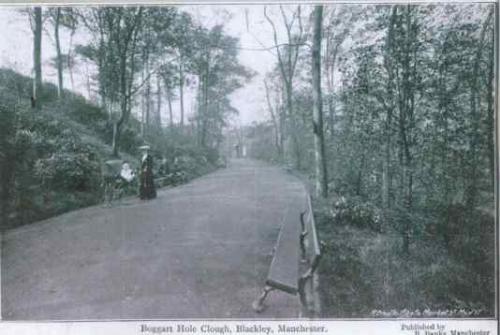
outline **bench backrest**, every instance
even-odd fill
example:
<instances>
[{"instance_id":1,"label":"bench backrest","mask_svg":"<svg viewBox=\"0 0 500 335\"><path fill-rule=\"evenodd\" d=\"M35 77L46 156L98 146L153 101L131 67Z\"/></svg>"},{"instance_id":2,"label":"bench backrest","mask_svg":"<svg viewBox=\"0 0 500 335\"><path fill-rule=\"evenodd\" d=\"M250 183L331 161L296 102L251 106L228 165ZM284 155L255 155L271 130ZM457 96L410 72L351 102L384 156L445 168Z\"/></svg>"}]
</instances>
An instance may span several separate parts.
<instances>
[{"instance_id":1,"label":"bench backrest","mask_svg":"<svg viewBox=\"0 0 500 335\"><path fill-rule=\"evenodd\" d=\"M305 212L302 213L301 218L302 228L305 234L304 239L304 252L307 260L309 261L313 268L315 268L321 256L321 251L320 244L316 229L313 210L312 211L311 199L310 195L307 195L306 200L306 205Z\"/></svg>"}]
</instances>

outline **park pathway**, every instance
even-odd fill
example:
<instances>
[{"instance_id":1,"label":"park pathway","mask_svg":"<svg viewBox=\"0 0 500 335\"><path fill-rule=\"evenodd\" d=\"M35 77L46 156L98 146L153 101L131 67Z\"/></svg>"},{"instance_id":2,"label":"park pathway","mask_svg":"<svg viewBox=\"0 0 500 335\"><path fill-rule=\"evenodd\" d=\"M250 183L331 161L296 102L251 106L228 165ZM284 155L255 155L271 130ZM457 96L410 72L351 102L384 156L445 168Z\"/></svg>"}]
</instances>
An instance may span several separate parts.
<instances>
[{"instance_id":1,"label":"park pathway","mask_svg":"<svg viewBox=\"0 0 500 335\"><path fill-rule=\"evenodd\" d=\"M271 260L270 253L276 241L281 222L287 210L299 212L304 202L304 187L298 179L278 168L254 160L232 160L227 167L179 187L160 190L157 199L145 203L135 199L127 199L111 208L97 206L79 210L6 232L3 237L1 268L2 300L2 315L4 320L162 319L185 318L286 318L297 317L299 309L297 298L278 292L272 292L267 302L270 307L261 314L256 314L251 307L252 301L260 294Z\"/></svg>"}]
</instances>

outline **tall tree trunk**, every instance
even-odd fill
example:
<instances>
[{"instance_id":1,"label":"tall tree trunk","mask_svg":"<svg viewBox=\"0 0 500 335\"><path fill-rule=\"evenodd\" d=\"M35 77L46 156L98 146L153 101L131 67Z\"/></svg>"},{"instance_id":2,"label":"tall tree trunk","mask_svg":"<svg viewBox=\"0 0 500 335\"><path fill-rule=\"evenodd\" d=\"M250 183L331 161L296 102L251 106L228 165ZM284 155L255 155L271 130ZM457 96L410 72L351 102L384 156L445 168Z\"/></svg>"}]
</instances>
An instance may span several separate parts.
<instances>
[{"instance_id":1,"label":"tall tree trunk","mask_svg":"<svg viewBox=\"0 0 500 335\"><path fill-rule=\"evenodd\" d=\"M113 122L112 127L112 146L113 156L118 157L119 146L118 145L119 136L118 131L118 124L117 122Z\"/></svg>"},{"instance_id":2,"label":"tall tree trunk","mask_svg":"<svg viewBox=\"0 0 500 335\"><path fill-rule=\"evenodd\" d=\"M174 127L173 116L172 99L171 92L169 87L166 88L166 93L168 105L169 115L169 124L172 129L173 125Z\"/></svg>"},{"instance_id":3,"label":"tall tree trunk","mask_svg":"<svg viewBox=\"0 0 500 335\"><path fill-rule=\"evenodd\" d=\"M480 117L477 110L481 107L478 77L480 74L480 66L484 46L484 42L488 26L493 16L493 10L490 11L482 27L480 35L473 65L473 71L471 75L470 90L470 111L472 126L469 143L470 147L469 161L470 165L470 174L469 178L470 182L467 192L467 205L471 208L475 207L477 199L478 190L477 186L478 172L477 165L478 167L478 153L480 125Z\"/></svg>"},{"instance_id":4,"label":"tall tree trunk","mask_svg":"<svg viewBox=\"0 0 500 335\"><path fill-rule=\"evenodd\" d=\"M143 9L142 7L138 7L133 20L127 20L124 24L127 28L127 35L128 37L123 40L118 37L114 42L117 46L117 54L119 61L119 69L118 74L115 79L119 81L118 88L118 97L120 104L120 108L121 114L115 126L116 127L113 136L113 155L118 157L119 153L120 143L122 128L129 119L131 111L131 101L133 94L134 75L136 72L136 58L137 38L140 27ZM122 23L118 23L117 26L120 27Z\"/></svg>"},{"instance_id":5,"label":"tall tree trunk","mask_svg":"<svg viewBox=\"0 0 500 335\"><path fill-rule=\"evenodd\" d=\"M35 7L34 10L35 21L34 36L34 47L33 51L34 71L34 80L32 102L33 100L34 107L39 107L41 103L37 100L40 98L42 86L42 78L41 55L42 31L42 11L41 7Z\"/></svg>"},{"instance_id":6,"label":"tall tree trunk","mask_svg":"<svg viewBox=\"0 0 500 335\"><path fill-rule=\"evenodd\" d=\"M106 64L106 55L105 57L106 43L102 31L99 40L99 45L97 63L99 71L98 72L99 94L101 99L100 102L102 107L107 110L108 114L108 121L112 123L112 116L111 109L107 105L107 90L105 78L105 71L104 71ZM86 63L87 81L87 85L89 97L91 92L90 87L90 81L91 75L89 69L87 61ZM107 43L109 44L109 40Z\"/></svg>"},{"instance_id":7,"label":"tall tree trunk","mask_svg":"<svg viewBox=\"0 0 500 335\"><path fill-rule=\"evenodd\" d=\"M145 90L141 90L141 110L140 129L140 134L143 139L145 135L145 121L146 109L146 105L147 103ZM143 68L141 72L141 82L145 82L145 69Z\"/></svg>"},{"instance_id":8,"label":"tall tree trunk","mask_svg":"<svg viewBox=\"0 0 500 335\"><path fill-rule=\"evenodd\" d=\"M119 120L113 124L113 137L112 146L113 156L118 157L119 155L119 150L121 135L122 127L128 119L129 113L128 99L129 93L127 87L127 54L120 56L120 95L120 108L121 114Z\"/></svg>"},{"instance_id":9,"label":"tall tree trunk","mask_svg":"<svg viewBox=\"0 0 500 335\"><path fill-rule=\"evenodd\" d=\"M412 134L414 126L414 100L416 80L416 54L414 24L412 22L412 5L406 5L404 12L404 22L401 27L404 34L404 40L401 44L402 51L400 56L401 78L397 78L399 118L399 162L401 167L400 180L400 197L402 204L406 209L407 217L401 217L400 224L403 242L403 254L409 255L410 238L412 227L413 187L413 158L412 151L413 141ZM413 58L413 67L412 64L412 56Z\"/></svg>"},{"instance_id":10,"label":"tall tree trunk","mask_svg":"<svg viewBox=\"0 0 500 335\"><path fill-rule=\"evenodd\" d=\"M468 162L470 167L470 173L468 177L469 181L469 186L467 190L466 202L468 207L474 208L476 204L477 192L477 182L478 176L477 172L478 148L478 119L479 116L477 110L480 105L478 102L478 88L476 76L477 72L474 70L473 78L470 85L470 100L469 98L470 108L471 130L469 140L469 158ZM476 60L474 67L477 70L479 60Z\"/></svg>"},{"instance_id":11,"label":"tall tree trunk","mask_svg":"<svg viewBox=\"0 0 500 335\"><path fill-rule=\"evenodd\" d=\"M279 156L282 161L284 158L284 144L285 134L284 136L285 128L285 114L283 106L280 105L282 104L277 104L277 110L279 122L279 135L280 133L279 140Z\"/></svg>"},{"instance_id":12,"label":"tall tree trunk","mask_svg":"<svg viewBox=\"0 0 500 335\"><path fill-rule=\"evenodd\" d=\"M73 41L74 35L76 31L76 28L72 28L70 36L70 40L68 50L67 64L68 70L70 76L71 88L73 91L75 90L74 75L73 50Z\"/></svg>"},{"instance_id":13,"label":"tall tree trunk","mask_svg":"<svg viewBox=\"0 0 500 335\"><path fill-rule=\"evenodd\" d=\"M447 47L448 34L445 39L441 53L443 56L439 59L438 80L438 92L439 96L438 107L439 114L436 115L436 121L435 119L436 126L435 135L438 139L440 136L443 140L443 142L440 146L439 154L441 162L440 175L443 185L443 203L447 206L451 205L450 179L448 176L450 170L449 167L449 127L448 112L449 108L448 97L452 93L448 91L447 86L448 79L446 75L448 72ZM434 162L430 164L434 167ZM448 217L446 223L448 226ZM444 243L447 243L446 238Z\"/></svg>"},{"instance_id":14,"label":"tall tree trunk","mask_svg":"<svg viewBox=\"0 0 500 335\"><path fill-rule=\"evenodd\" d=\"M366 155L364 151L361 154L360 161L358 169L358 173L356 178L355 189L355 193L357 196L361 196L363 183L363 174L366 162ZM364 143L363 146L364 148Z\"/></svg>"},{"instance_id":15,"label":"tall tree trunk","mask_svg":"<svg viewBox=\"0 0 500 335\"><path fill-rule=\"evenodd\" d=\"M155 116L155 121L154 119L155 124L158 129L161 129L161 122L162 122L161 118L162 98L162 94L161 75L157 73L157 101L156 99L157 104Z\"/></svg>"},{"instance_id":16,"label":"tall tree trunk","mask_svg":"<svg viewBox=\"0 0 500 335\"><path fill-rule=\"evenodd\" d=\"M412 5L407 5L407 38L408 40L407 45L408 51L407 62L408 69L406 89L407 103L408 130L405 133L405 144L406 166L408 180L407 181L407 190L406 205L411 218L413 210L413 186L414 172L413 161L414 155L412 151L414 144L415 116L415 97L417 84L417 48L414 44L416 40L416 31L414 28L414 24L412 21ZM407 220L407 230L405 236L407 240L405 248L405 252L409 253L410 236L413 229L411 220ZM411 63L410 59L413 59L413 63Z\"/></svg>"},{"instance_id":17,"label":"tall tree trunk","mask_svg":"<svg viewBox=\"0 0 500 335\"><path fill-rule=\"evenodd\" d=\"M61 51L60 41L59 34L59 30L61 15L61 9L59 6L56 10L56 15L54 27L54 33L56 45L57 62L58 84L58 98L61 99L63 94L63 63Z\"/></svg>"},{"instance_id":18,"label":"tall tree trunk","mask_svg":"<svg viewBox=\"0 0 500 335\"><path fill-rule=\"evenodd\" d=\"M209 103L209 99L208 95L209 89L208 85L209 75L209 69L208 65L207 65L204 72L202 83L203 83L202 87L203 91L202 96L202 112L201 127L202 125L201 134L201 146L205 148L207 144L208 130L208 123ZM207 64L209 63L209 59L207 56Z\"/></svg>"},{"instance_id":19,"label":"tall tree trunk","mask_svg":"<svg viewBox=\"0 0 500 335\"><path fill-rule=\"evenodd\" d=\"M314 26L312 52L312 57L313 93L313 127L314 135L315 157L315 163L316 179L315 183L316 189L316 193L318 196L327 197L328 193L328 189L326 163L324 142L323 119L321 84L321 46L323 5L316 5L314 11Z\"/></svg>"},{"instance_id":20,"label":"tall tree trunk","mask_svg":"<svg viewBox=\"0 0 500 335\"><path fill-rule=\"evenodd\" d=\"M180 123L181 129L183 128L184 124L184 77L182 61L182 57L180 57L179 66L179 89L180 109Z\"/></svg>"},{"instance_id":21,"label":"tall tree trunk","mask_svg":"<svg viewBox=\"0 0 500 335\"><path fill-rule=\"evenodd\" d=\"M330 132L330 140L333 144L335 141L335 120L336 108L335 85L335 74L336 60L339 46L337 43L333 48L331 58L332 59L326 60L327 64L326 69L329 73L327 73L328 102L328 120ZM325 55L328 57L330 55ZM329 38L327 41L329 42Z\"/></svg>"},{"instance_id":22,"label":"tall tree trunk","mask_svg":"<svg viewBox=\"0 0 500 335\"><path fill-rule=\"evenodd\" d=\"M2 153L0 156L0 229L5 229L7 224L11 205L13 197L12 196L15 189L14 184L15 171L16 155L13 144L11 140L15 135L16 130L15 113L17 112L15 108L11 108L7 104L0 106L0 146L2 149Z\"/></svg>"},{"instance_id":23,"label":"tall tree trunk","mask_svg":"<svg viewBox=\"0 0 500 335\"><path fill-rule=\"evenodd\" d=\"M392 161L392 128L394 109L394 103L393 99L394 91L394 66L392 58L393 46L394 25L397 14L397 8L395 5L392 10L386 41L384 59L384 66L388 75L388 80L386 84L386 93L387 99L385 104L386 112L386 119L384 127L385 136L384 153L383 172L382 203L385 213L386 220L388 220L388 212L392 205L392 183L393 179L391 159Z\"/></svg>"},{"instance_id":24,"label":"tall tree trunk","mask_svg":"<svg viewBox=\"0 0 500 335\"><path fill-rule=\"evenodd\" d=\"M495 91L494 87L495 83L495 51L494 53L495 45L495 37L494 28L492 28L491 37L491 51L488 60L488 65L487 88L486 92L487 96L487 117L486 121L487 123L486 127L487 131L486 133L487 149L487 153L489 162L490 180L492 186L495 182L495 126L495 111L494 107Z\"/></svg>"},{"instance_id":25,"label":"tall tree trunk","mask_svg":"<svg viewBox=\"0 0 500 335\"><path fill-rule=\"evenodd\" d=\"M286 55L282 55L278 40L276 25L267 13L265 6L264 9L264 15L266 19L272 27L274 43L275 43L278 63L286 97L286 117L284 118L286 129L281 135L287 138L289 133L292 141L292 149L295 155L295 169L301 170L301 157L300 142L298 136L298 130L296 124L296 117L293 111L293 80L298 58L299 44L297 41L301 41L303 37L303 27L301 19L301 7L299 5L294 13L293 19L288 19L282 7L280 9L287 34L288 45ZM292 29L294 22L298 22L299 32L294 35ZM288 145L283 146L285 161L288 157Z\"/></svg>"},{"instance_id":26,"label":"tall tree trunk","mask_svg":"<svg viewBox=\"0 0 500 335\"><path fill-rule=\"evenodd\" d=\"M286 95L287 117L284 119L288 121L288 129L287 133L291 135L290 136L292 141L292 149L294 153L295 157L295 168L300 171L301 167L301 155L300 146L298 138L296 120L293 108L293 89L291 83L287 83L285 86Z\"/></svg>"},{"instance_id":27,"label":"tall tree trunk","mask_svg":"<svg viewBox=\"0 0 500 335\"><path fill-rule=\"evenodd\" d=\"M266 80L264 80L264 84L266 95L266 100L268 107L269 112L271 116L272 121L274 130L274 140L275 146L278 154L279 156L281 152L280 143L279 137L280 137L279 125L276 114L277 111L275 111L271 102L270 94L269 92L269 88Z\"/></svg>"},{"instance_id":28,"label":"tall tree trunk","mask_svg":"<svg viewBox=\"0 0 500 335\"><path fill-rule=\"evenodd\" d=\"M88 99L91 100L92 95L91 84L91 77L87 62L85 62L85 70L86 68L85 74L86 86Z\"/></svg>"},{"instance_id":29,"label":"tall tree trunk","mask_svg":"<svg viewBox=\"0 0 500 335\"><path fill-rule=\"evenodd\" d=\"M145 96L146 101L145 120L145 124L144 135L147 136L151 122L150 123L151 113L151 82L149 73L150 69L150 67L149 54L146 61L146 76L147 74L146 83L146 98Z\"/></svg>"},{"instance_id":30,"label":"tall tree trunk","mask_svg":"<svg viewBox=\"0 0 500 335\"><path fill-rule=\"evenodd\" d=\"M411 219L413 191L413 173L412 168L411 139L412 123L414 90L411 81L410 73L411 69L411 63L412 33L411 6L407 4L405 13L406 25L405 48L405 53L403 57L403 64L402 75L403 89L402 122L401 135L403 155L403 181L405 205L408 213L408 217L403 224L404 228L403 239L403 252L409 255L410 235L412 227L410 218Z\"/></svg>"}]
</instances>

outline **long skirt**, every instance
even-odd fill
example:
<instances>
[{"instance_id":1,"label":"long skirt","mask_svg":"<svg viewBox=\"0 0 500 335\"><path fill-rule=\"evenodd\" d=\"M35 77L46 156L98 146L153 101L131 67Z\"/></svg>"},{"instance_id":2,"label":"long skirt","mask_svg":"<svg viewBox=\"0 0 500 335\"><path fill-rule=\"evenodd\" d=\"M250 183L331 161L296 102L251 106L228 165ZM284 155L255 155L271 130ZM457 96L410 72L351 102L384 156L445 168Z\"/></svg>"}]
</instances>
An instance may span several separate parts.
<instances>
[{"instance_id":1,"label":"long skirt","mask_svg":"<svg viewBox=\"0 0 500 335\"><path fill-rule=\"evenodd\" d=\"M140 199L144 199L143 200L156 198L156 191L154 183L154 179L152 171L148 169L141 174L140 181L140 189L139 191Z\"/></svg>"}]
</instances>

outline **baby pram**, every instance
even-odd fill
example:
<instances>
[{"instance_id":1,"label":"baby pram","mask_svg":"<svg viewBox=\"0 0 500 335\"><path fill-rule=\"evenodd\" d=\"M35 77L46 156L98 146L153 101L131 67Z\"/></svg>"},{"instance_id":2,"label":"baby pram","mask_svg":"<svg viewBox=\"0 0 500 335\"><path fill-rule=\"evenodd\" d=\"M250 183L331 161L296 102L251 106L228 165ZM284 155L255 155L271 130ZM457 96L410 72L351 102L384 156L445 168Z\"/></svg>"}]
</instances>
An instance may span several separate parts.
<instances>
[{"instance_id":1,"label":"baby pram","mask_svg":"<svg viewBox=\"0 0 500 335\"><path fill-rule=\"evenodd\" d=\"M126 162L119 160L109 160L104 163L102 171L104 194L104 200L107 205L110 206L114 200L121 199L122 196L133 187L133 183L135 180L135 174Z\"/></svg>"}]
</instances>

